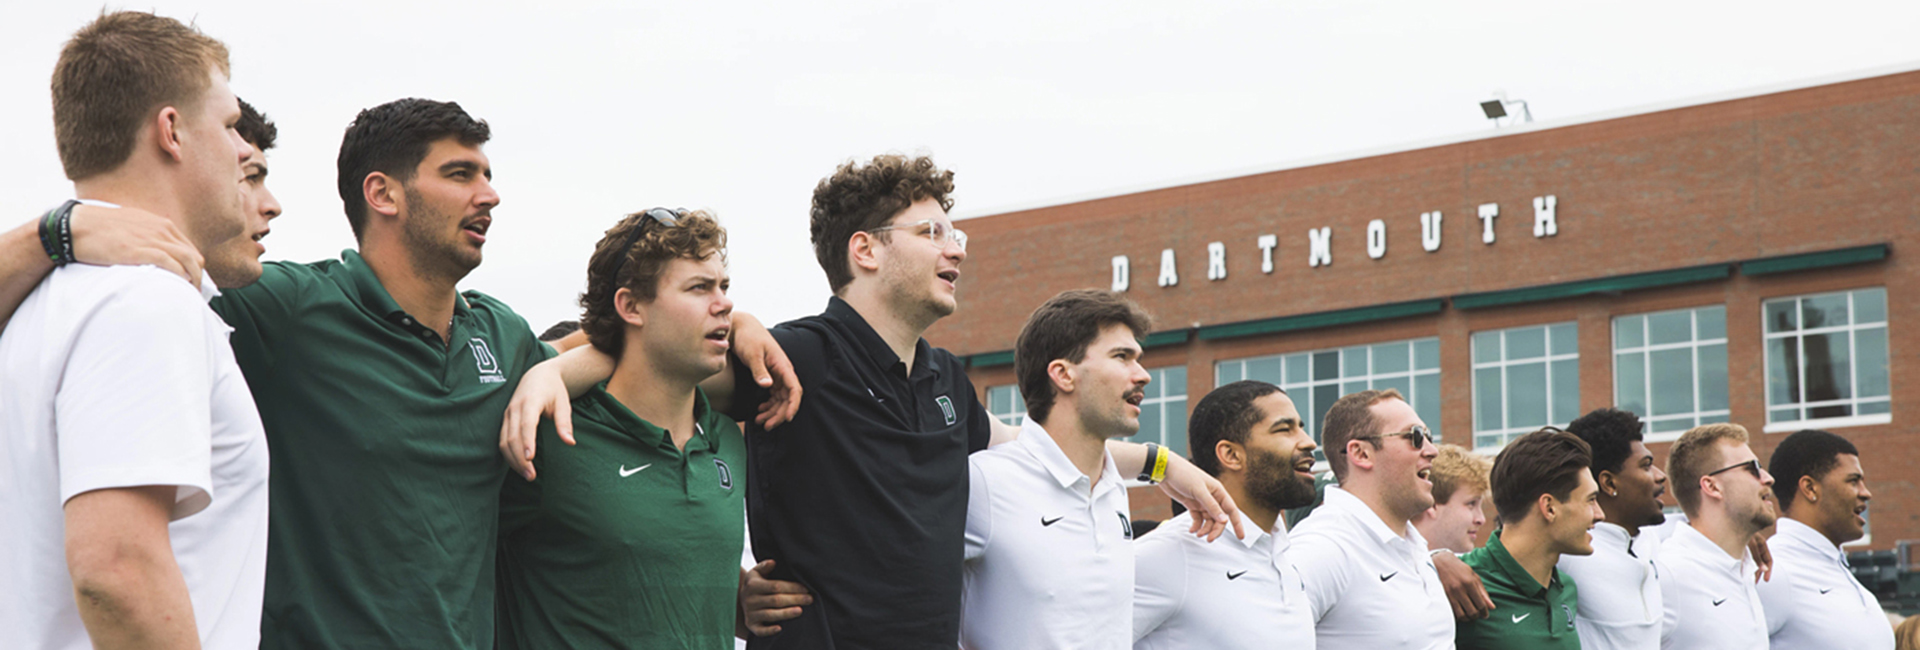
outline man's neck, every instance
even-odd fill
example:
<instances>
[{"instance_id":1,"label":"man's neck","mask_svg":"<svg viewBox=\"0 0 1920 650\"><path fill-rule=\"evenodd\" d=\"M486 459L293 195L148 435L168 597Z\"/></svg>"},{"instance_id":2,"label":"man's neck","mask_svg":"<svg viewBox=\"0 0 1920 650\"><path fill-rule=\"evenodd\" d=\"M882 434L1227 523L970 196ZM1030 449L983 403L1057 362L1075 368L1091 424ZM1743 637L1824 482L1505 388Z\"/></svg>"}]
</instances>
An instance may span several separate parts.
<instances>
[{"instance_id":1,"label":"man's neck","mask_svg":"<svg viewBox=\"0 0 1920 650\"><path fill-rule=\"evenodd\" d=\"M1698 517L1690 515L1688 523L1732 558L1743 558L1747 544L1757 530L1750 526L1740 525L1735 522L1722 511L1702 511Z\"/></svg>"},{"instance_id":2,"label":"man's neck","mask_svg":"<svg viewBox=\"0 0 1920 650\"><path fill-rule=\"evenodd\" d=\"M383 287L399 307L423 325L439 334L444 342L448 341L451 322L459 296L456 289L458 278L421 273L402 243L380 244L370 238L360 246L361 255Z\"/></svg>"},{"instance_id":3,"label":"man's neck","mask_svg":"<svg viewBox=\"0 0 1920 650\"><path fill-rule=\"evenodd\" d=\"M98 201L146 211L173 221L182 232L193 235L188 226L185 203L168 183L153 181L154 174L129 164L113 172L94 176L74 183L75 198ZM202 242L193 242L196 248L202 248Z\"/></svg>"},{"instance_id":4,"label":"man's neck","mask_svg":"<svg viewBox=\"0 0 1920 650\"><path fill-rule=\"evenodd\" d=\"M1090 484L1097 485L1102 475L1105 464L1107 438L1085 429L1072 404L1056 401L1047 419L1039 423L1077 469L1090 479Z\"/></svg>"},{"instance_id":5,"label":"man's neck","mask_svg":"<svg viewBox=\"0 0 1920 650\"><path fill-rule=\"evenodd\" d=\"M1598 501L1604 515L1604 521L1618 525L1626 531L1630 539L1638 536L1640 527L1638 523L1630 521L1619 513L1619 509L1603 494Z\"/></svg>"},{"instance_id":6,"label":"man's neck","mask_svg":"<svg viewBox=\"0 0 1920 650\"><path fill-rule=\"evenodd\" d=\"M640 418L668 431L676 447L683 449L694 432L694 412L697 381L660 372L654 364L650 363L637 341L628 340L626 349L607 384L607 392Z\"/></svg>"},{"instance_id":7,"label":"man's neck","mask_svg":"<svg viewBox=\"0 0 1920 650\"><path fill-rule=\"evenodd\" d=\"M886 343L901 361L910 373L914 363L918 342L934 321L919 322L920 319L909 318L900 314L876 291L871 288L875 283L868 283L864 286L849 286L841 299L849 304Z\"/></svg>"},{"instance_id":8,"label":"man's neck","mask_svg":"<svg viewBox=\"0 0 1920 650\"><path fill-rule=\"evenodd\" d=\"M1504 528L1500 533L1501 543L1520 566L1542 586L1548 586L1553 572L1561 554L1555 550L1544 528L1544 523L1533 518Z\"/></svg>"},{"instance_id":9,"label":"man's neck","mask_svg":"<svg viewBox=\"0 0 1920 650\"><path fill-rule=\"evenodd\" d=\"M1819 516L1819 512L1809 512L1814 509L1799 507L1805 502L1797 499L1793 507L1778 520L1783 521L1790 519L1810 529L1836 548L1840 548L1843 543L1850 540L1838 540L1828 532L1829 528L1824 525Z\"/></svg>"},{"instance_id":10,"label":"man's neck","mask_svg":"<svg viewBox=\"0 0 1920 650\"><path fill-rule=\"evenodd\" d=\"M1272 531L1279 516L1279 511L1267 507L1257 500L1252 498L1246 487L1245 474L1241 473L1222 474L1218 478L1241 512L1251 521L1265 531Z\"/></svg>"},{"instance_id":11,"label":"man's neck","mask_svg":"<svg viewBox=\"0 0 1920 650\"><path fill-rule=\"evenodd\" d=\"M1405 536L1407 529L1411 527L1411 517L1401 515L1392 511L1388 506L1384 497L1384 491L1370 481L1354 472L1349 472L1350 487L1342 484L1342 488L1359 499L1396 535Z\"/></svg>"}]
</instances>

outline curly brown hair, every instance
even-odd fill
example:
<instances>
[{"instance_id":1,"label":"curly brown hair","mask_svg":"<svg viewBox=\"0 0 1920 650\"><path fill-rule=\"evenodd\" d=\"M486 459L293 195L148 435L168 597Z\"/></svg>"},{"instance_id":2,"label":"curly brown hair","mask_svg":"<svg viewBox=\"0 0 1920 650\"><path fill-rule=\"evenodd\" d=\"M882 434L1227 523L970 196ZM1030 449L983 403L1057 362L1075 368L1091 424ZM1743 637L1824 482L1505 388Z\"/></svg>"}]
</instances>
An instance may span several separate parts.
<instances>
[{"instance_id":1,"label":"curly brown hair","mask_svg":"<svg viewBox=\"0 0 1920 650\"><path fill-rule=\"evenodd\" d=\"M810 212L810 232L817 259L828 277L831 289L836 295L854 279L848 260L848 242L855 233L869 231L883 226L918 201L933 199L946 211L952 208L953 172L940 169L930 157L887 154L875 157L865 165L849 160L838 167L833 175L820 181L814 191ZM876 235L885 239L890 233L883 231Z\"/></svg>"},{"instance_id":2,"label":"curly brown hair","mask_svg":"<svg viewBox=\"0 0 1920 650\"><path fill-rule=\"evenodd\" d=\"M621 249L635 230L652 219L639 212L628 215L606 232L590 258L587 289L578 300L583 310L580 326L593 346L616 358L623 354L625 322L616 311L614 296L619 288L627 288L641 301L650 301L656 297L660 278L669 262L675 259L705 260L717 254L724 263L726 256L726 231L709 211L695 210L680 216L673 228L654 223L626 249Z\"/></svg>"}]
</instances>

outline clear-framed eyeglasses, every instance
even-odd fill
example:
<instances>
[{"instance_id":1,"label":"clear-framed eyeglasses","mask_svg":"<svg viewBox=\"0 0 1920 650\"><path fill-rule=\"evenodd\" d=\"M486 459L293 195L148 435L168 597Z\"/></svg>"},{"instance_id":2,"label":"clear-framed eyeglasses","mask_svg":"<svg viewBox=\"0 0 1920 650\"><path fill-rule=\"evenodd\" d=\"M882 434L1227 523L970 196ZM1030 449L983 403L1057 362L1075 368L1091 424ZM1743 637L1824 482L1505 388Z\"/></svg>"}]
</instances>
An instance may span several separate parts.
<instances>
[{"instance_id":1,"label":"clear-framed eyeglasses","mask_svg":"<svg viewBox=\"0 0 1920 650\"><path fill-rule=\"evenodd\" d=\"M931 219L927 219L909 223L890 225L871 229L867 232L875 232L891 230L910 230L914 233L925 237L939 247L944 248L949 240L963 252L967 249L968 238L965 232L954 227L948 223Z\"/></svg>"}]
</instances>

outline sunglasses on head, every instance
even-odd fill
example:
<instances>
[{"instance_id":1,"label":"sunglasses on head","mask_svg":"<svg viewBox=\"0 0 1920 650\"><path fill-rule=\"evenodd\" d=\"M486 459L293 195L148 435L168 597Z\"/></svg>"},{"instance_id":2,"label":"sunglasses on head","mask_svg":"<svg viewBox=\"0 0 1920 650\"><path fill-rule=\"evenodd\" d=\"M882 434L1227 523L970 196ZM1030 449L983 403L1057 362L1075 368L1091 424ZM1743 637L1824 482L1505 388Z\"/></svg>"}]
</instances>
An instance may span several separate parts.
<instances>
[{"instance_id":1,"label":"sunglasses on head","mask_svg":"<svg viewBox=\"0 0 1920 650\"><path fill-rule=\"evenodd\" d=\"M633 215L640 218L639 224L632 229L619 249L620 253L610 278L617 279L627 259L627 254L647 230L649 225L657 222L661 227L668 228L676 227L680 218L684 217L690 212L684 208L669 209L660 207L655 207Z\"/></svg>"}]
</instances>

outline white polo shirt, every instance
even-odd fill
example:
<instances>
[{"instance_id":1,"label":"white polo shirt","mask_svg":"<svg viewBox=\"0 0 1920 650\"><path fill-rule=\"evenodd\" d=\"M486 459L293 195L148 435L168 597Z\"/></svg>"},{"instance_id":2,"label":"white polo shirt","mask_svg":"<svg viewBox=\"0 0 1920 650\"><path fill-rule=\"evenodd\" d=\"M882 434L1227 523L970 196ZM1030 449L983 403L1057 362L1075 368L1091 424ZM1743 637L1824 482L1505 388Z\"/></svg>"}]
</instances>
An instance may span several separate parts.
<instances>
[{"instance_id":1,"label":"white polo shirt","mask_svg":"<svg viewBox=\"0 0 1920 650\"><path fill-rule=\"evenodd\" d=\"M1764 610L1771 647L1776 650L1817 650L1836 648L1864 650L1891 650L1895 644L1892 628L1875 595L1855 579L1840 549L1820 533L1793 518L1779 518L1775 535L1768 540L1774 563L1771 579L1756 586Z\"/></svg>"},{"instance_id":2,"label":"white polo shirt","mask_svg":"<svg viewBox=\"0 0 1920 650\"><path fill-rule=\"evenodd\" d=\"M1184 513L1169 520L1135 542L1135 580L1133 612L1134 650L1183 650L1193 648L1264 650L1275 648L1314 650L1314 623L1301 576L1288 559L1289 540L1283 519L1277 519L1272 532L1262 531L1242 514L1240 518L1245 540L1226 533L1211 543L1188 532L1192 522L1191 513Z\"/></svg>"},{"instance_id":3,"label":"white polo shirt","mask_svg":"<svg viewBox=\"0 0 1920 650\"><path fill-rule=\"evenodd\" d=\"M64 550L64 503L76 495L94 490L156 485L177 487L169 533L174 555L187 585L202 648L258 648L266 553L268 452L263 430L249 390L226 339L230 329L205 304L217 292L207 277L199 293L175 275L152 267L94 267L74 264L53 271L24 301L0 337L0 475L8 477L0 495L0 519L9 526L0 543L0 633L11 647L78 650L92 647L78 613Z\"/></svg>"},{"instance_id":4,"label":"white polo shirt","mask_svg":"<svg viewBox=\"0 0 1920 650\"><path fill-rule=\"evenodd\" d=\"M1664 608L1659 575L1654 563L1662 542L1661 536L1650 528L1642 528L1638 537L1630 537L1622 526L1599 521L1592 530L1594 554L1588 556L1562 555L1556 566L1572 578L1577 587L1578 607L1575 622L1582 646L1585 650L1650 650L1659 644Z\"/></svg>"},{"instance_id":5,"label":"white polo shirt","mask_svg":"<svg viewBox=\"0 0 1920 650\"><path fill-rule=\"evenodd\" d=\"M1664 650L1751 650L1767 647L1768 642L1762 605L1753 584L1755 567L1749 553L1743 549L1741 558L1732 557L1690 525L1681 525L1664 544L1656 561L1665 609L1660 647Z\"/></svg>"},{"instance_id":6,"label":"white polo shirt","mask_svg":"<svg viewBox=\"0 0 1920 650\"><path fill-rule=\"evenodd\" d=\"M1127 492L1112 458L1103 451L1103 471L1097 485L1075 467L1047 432L1029 418L1016 440L970 456L968 517L966 526L961 646L973 650L1036 650L1056 648L1124 650L1131 642L1131 606L1135 569Z\"/></svg>"},{"instance_id":7,"label":"white polo shirt","mask_svg":"<svg viewBox=\"0 0 1920 650\"><path fill-rule=\"evenodd\" d=\"M1322 650L1453 649L1456 624L1427 547L1427 542L1409 522L1399 534L1389 528L1361 499L1336 486L1326 487L1324 504L1292 531L1291 559L1302 575L1316 625L1316 645Z\"/></svg>"}]
</instances>

